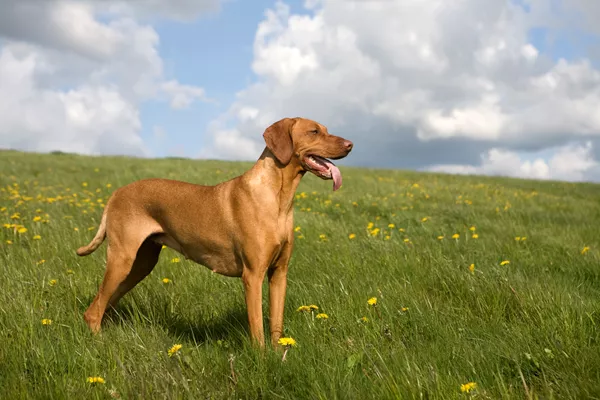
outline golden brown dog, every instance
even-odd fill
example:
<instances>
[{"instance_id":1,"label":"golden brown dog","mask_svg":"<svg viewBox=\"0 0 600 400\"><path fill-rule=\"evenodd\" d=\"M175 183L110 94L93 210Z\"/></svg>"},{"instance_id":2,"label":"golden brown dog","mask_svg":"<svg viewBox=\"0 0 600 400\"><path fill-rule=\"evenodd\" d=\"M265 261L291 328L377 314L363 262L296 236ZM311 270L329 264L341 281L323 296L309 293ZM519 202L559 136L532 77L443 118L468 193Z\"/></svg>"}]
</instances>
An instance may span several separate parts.
<instances>
[{"instance_id":1,"label":"golden brown dog","mask_svg":"<svg viewBox=\"0 0 600 400\"><path fill-rule=\"evenodd\" d=\"M206 186L165 179L146 179L137 181L120 188L113 193L106 205L97 234L89 245L79 248L76 253L81 256L90 254L108 237L106 270L97 295L84 314L85 321L94 333L99 332L104 312L151 272L158 260L162 245L166 245L192 260L222 275L243 278L251 339L264 347L262 305L262 285L266 272L269 280L270 330L272 343L276 345L282 333L287 270L294 243L293 224L293 201L298 184L307 170L324 179L333 179L333 189L337 191L342 182L340 171L329 159L339 159L348 155L353 146L352 142L329 134L326 127L314 121L301 118L285 118L268 127L263 135L267 146L254 166L242 175L214 186Z\"/></svg>"}]
</instances>

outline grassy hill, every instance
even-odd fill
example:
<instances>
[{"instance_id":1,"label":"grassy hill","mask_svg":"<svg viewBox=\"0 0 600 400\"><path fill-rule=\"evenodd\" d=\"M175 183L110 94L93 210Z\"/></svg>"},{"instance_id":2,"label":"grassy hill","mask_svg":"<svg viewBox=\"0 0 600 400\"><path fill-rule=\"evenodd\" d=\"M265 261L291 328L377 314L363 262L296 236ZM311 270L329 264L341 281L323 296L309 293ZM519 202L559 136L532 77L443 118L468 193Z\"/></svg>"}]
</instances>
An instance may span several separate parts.
<instances>
[{"instance_id":1,"label":"grassy hill","mask_svg":"<svg viewBox=\"0 0 600 400\"><path fill-rule=\"evenodd\" d=\"M284 333L298 342L281 362L281 353L270 349L263 355L249 343L241 280L219 276L165 248L153 273L134 289L104 321L102 334L93 337L81 317L95 294L103 275L106 243L90 257L78 258L74 251L94 236L105 203L113 189L143 177L163 177L211 185L243 173L251 164L173 159L152 160L117 157L87 157L64 154L39 155L5 151L0 152L0 281L0 397L8 399L33 398L248 398L386 399L391 398L537 398L576 399L600 397L600 186L595 185L343 168L344 186L334 194L331 181L325 182L308 173L300 186L295 205L296 245L290 268ZM296 312L301 305L318 305L317 312ZM181 349L169 357L168 350L180 343ZM88 383L88 377L101 377L105 382ZM474 389L461 392L461 386L473 382ZM316 318L316 313L326 313L328 318ZM375 296L377 305L367 304Z\"/></svg>"}]
</instances>

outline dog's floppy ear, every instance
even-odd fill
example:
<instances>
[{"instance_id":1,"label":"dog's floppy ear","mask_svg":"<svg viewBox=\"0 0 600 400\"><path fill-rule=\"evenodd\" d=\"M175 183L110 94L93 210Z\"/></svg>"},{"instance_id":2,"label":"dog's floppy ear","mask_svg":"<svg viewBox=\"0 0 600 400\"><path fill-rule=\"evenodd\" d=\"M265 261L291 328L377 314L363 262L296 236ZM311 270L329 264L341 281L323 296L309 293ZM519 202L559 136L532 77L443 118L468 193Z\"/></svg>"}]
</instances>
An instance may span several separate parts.
<instances>
[{"instance_id":1,"label":"dog's floppy ear","mask_svg":"<svg viewBox=\"0 0 600 400\"><path fill-rule=\"evenodd\" d=\"M287 165L290 161L293 153L293 144L291 135L291 131L296 119L294 118L285 118L274 123L265 130L263 137L267 146L281 164Z\"/></svg>"}]
</instances>

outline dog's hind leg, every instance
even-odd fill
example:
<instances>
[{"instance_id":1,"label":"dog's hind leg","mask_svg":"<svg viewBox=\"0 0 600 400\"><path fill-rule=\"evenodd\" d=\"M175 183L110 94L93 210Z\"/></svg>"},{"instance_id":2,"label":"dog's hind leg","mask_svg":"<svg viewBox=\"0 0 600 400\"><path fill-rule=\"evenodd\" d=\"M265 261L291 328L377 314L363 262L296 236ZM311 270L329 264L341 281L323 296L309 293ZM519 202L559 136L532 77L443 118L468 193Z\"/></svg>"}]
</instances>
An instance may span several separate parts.
<instances>
[{"instance_id":1,"label":"dog's hind leg","mask_svg":"<svg viewBox=\"0 0 600 400\"><path fill-rule=\"evenodd\" d=\"M118 286L116 291L111 297L109 301L109 306L115 306L121 298L133 288L147 276L151 273L158 261L162 246L154 242L150 239L146 239L139 248L131 270L123 282Z\"/></svg>"},{"instance_id":2,"label":"dog's hind leg","mask_svg":"<svg viewBox=\"0 0 600 400\"><path fill-rule=\"evenodd\" d=\"M114 305L126 293L151 272L158 260L161 246L147 239L149 235L142 235L132 230L127 236L123 231L116 237L109 237L109 244L107 250L107 263L103 280L93 301L84 314L84 319L94 334L100 331L101 322L107 307L110 304Z\"/></svg>"}]
</instances>

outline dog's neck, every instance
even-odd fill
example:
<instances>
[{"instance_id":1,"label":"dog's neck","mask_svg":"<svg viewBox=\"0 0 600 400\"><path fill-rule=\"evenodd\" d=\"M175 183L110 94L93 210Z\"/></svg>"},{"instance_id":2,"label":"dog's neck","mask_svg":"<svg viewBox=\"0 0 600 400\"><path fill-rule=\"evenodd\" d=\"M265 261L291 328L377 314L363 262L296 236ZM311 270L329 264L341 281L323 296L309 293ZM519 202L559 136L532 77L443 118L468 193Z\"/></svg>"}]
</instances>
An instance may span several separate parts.
<instances>
[{"instance_id":1,"label":"dog's neck","mask_svg":"<svg viewBox=\"0 0 600 400\"><path fill-rule=\"evenodd\" d=\"M286 213L292 210L295 193L302 177L306 172L295 157L286 165L280 163L270 150L266 147L254 166L244 174L245 180L249 185L255 185L268 186L276 196L279 204L279 211Z\"/></svg>"}]
</instances>

